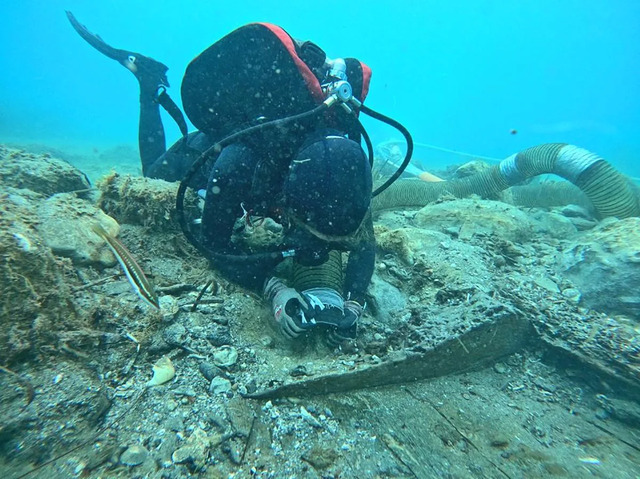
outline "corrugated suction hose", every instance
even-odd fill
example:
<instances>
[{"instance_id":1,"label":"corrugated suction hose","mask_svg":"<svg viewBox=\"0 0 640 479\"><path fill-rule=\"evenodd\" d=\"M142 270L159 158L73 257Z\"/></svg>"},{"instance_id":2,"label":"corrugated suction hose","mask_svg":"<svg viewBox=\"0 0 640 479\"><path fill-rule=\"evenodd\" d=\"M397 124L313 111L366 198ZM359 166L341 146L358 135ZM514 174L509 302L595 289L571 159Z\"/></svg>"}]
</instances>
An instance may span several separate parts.
<instances>
[{"instance_id":1,"label":"corrugated suction hose","mask_svg":"<svg viewBox=\"0 0 640 479\"><path fill-rule=\"evenodd\" d=\"M614 216L620 218L640 216L640 201L626 178L612 167L609 163L597 155L574 145L560 144L543 144L525 150L511 156L490 169L462 179L444 182L429 183L417 180L398 180L386 190L372 200L374 211L392 208L426 205L447 194L460 198L475 194L485 198L494 198L503 190L541 174L555 174L568 180L580 188L591 202L599 218Z\"/></svg>"},{"instance_id":2,"label":"corrugated suction hose","mask_svg":"<svg viewBox=\"0 0 640 479\"><path fill-rule=\"evenodd\" d=\"M331 288L342 294L343 288L343 279L342 256L341 252L336 250L330 251L328 260L324 263L318 266L304 266L294 261L293 266L293 285L298 291L302 291L316 287Z\"/></svg>"}]
</instances>

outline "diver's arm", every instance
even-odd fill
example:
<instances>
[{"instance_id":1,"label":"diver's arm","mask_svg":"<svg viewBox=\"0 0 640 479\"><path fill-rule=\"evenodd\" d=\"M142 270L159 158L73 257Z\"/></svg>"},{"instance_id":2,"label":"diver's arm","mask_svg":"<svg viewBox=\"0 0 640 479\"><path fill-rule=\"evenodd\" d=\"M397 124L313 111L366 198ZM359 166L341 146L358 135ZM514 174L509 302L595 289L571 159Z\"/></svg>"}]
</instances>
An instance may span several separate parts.
<instances>
[{"instance_id":1,"label":"diver's arm","mask_svg":"<svg viewBox=\"0 0 640 479\"><path fill-rule=\"evenodd\" d=\"M371 280L374 271L375 263L375 252L376 246L371 215L367 216L365 225L364 238L357 247L350 251L346 269L344 289L346 299L357 301L360 305L364 305L365 299L365 294Z\"/></svg>"}]
</instances>

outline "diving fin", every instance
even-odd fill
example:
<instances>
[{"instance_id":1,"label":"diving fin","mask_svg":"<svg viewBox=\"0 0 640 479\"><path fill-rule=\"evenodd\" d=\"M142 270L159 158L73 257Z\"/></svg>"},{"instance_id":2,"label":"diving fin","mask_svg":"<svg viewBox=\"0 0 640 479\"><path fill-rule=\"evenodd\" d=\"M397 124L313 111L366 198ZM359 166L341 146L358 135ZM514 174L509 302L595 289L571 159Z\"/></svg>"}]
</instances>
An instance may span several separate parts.
<instances>
[{"instance_id":1,"label":"diving fin","mask_svg":"<svg viewBox=\"0 0 640 479\"><path fill-rule=\"evenodd\" d=\"M91 33L85 26L79 23L75 17L69 10L65 12L71 24L78 34L93 47L106 56L118 62L133 73L139 81L142 87L157 88L161 86L169 87L169 83L166 76L167 66L149 57L137 53L111 47L99 35Z\"/></svg>"}]
</instances>

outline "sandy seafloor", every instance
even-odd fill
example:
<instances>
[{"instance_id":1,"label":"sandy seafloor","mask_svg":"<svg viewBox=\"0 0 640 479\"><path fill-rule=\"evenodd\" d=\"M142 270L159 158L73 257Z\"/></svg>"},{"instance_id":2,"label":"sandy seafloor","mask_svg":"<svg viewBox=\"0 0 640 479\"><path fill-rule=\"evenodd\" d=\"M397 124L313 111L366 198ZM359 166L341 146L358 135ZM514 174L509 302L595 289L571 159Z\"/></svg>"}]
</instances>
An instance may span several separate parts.
<instances>
[{"instance_id":1,"label":"sandy seafloor","mask_svg":"<svg viewBox=\"0 0 640 479\"><path fill-rule=\"evenodd\" d=\"M259 297L220 278L175 230L121 221L120 238L150 274L161 293L161 311L154 311L139 301L115 266L106 268L64 263L60 281L73 304L74 320L55 322L55 329L33 340L37 347L6 366L18 375L0 374L0 468L6 477L87 477L432 478L640 477L640 392L639 319L633 314L606 314L580 304L568 291L577 289L557 269L558 252L568 251L567 241L538 228L529 238L479 235L460 236L444 229L408 234L407 245L424 245L409 258L396 246L415 211L386 212L375 220L380 242L370 308L364 319L357 344L332 352L318 335L293 344L282 339L269 320L269 309ZM82 151L28 144L26 150L64 159L85 173L92 182L112 173L140 175L135 145ZM153 364L164 355L172 360L177 376L167 384L146 388ZM196 311L190 305L209 279L216 285ZM268 391L307 381L311 385L270 396ZM522 208L522 213L543 223L548 212ZM475 328L489 328L490 340L474 336ZM391 373L382 366L394 361L399 365ZM1 322L9 329L11 317L3 317ZM489 204L476 198L475 209ZM413 381L416 368L424 379ZM417 364L405 359L418 355ZM315 385L314 378L330 378Z\"/></svg>"}]
</instances>

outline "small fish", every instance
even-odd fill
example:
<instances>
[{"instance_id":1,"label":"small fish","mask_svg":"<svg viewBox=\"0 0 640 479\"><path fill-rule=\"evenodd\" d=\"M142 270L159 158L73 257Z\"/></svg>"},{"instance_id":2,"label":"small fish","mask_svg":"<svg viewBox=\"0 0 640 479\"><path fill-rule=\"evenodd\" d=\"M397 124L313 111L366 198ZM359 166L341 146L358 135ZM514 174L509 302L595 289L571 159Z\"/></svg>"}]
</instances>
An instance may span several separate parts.
<instances>
[{"instance_id":1,"label":"small fish","mask_svg":"<svg viewBox=\"0 0 640 479\"><path fill-rule=\"evenodd\" d=\"M153 286L131 254L121 242L105 231L103 227L96 223L92 224L92 230L105 241L120 264L124 272L132 287L139 297L148 304L160 310L158 297Z\"/></svg>"}]
</instances>

